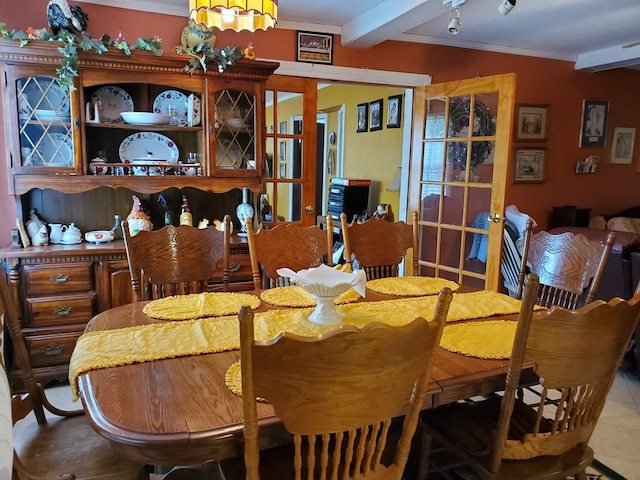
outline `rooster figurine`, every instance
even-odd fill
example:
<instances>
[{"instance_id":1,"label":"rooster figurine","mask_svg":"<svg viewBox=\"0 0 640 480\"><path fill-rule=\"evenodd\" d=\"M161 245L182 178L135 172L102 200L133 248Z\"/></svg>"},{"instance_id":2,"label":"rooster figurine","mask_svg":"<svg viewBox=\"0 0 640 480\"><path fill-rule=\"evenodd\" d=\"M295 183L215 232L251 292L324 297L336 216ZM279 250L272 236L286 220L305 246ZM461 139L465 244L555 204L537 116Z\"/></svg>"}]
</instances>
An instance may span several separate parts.
<instances>
[{"instance_id":1,"label":"rooster figurine","mask_svg":"<svg viewBox=\"0 0 640 480\"><path fill-rule=\"evenodd\" d=\"M63 29L75 35L86 30L88 18L87 14L79 7L74 5L70 6L66 0L49 0L47 10L48 22L52 32L57 35Z\"/></svg>"}]
</instances>

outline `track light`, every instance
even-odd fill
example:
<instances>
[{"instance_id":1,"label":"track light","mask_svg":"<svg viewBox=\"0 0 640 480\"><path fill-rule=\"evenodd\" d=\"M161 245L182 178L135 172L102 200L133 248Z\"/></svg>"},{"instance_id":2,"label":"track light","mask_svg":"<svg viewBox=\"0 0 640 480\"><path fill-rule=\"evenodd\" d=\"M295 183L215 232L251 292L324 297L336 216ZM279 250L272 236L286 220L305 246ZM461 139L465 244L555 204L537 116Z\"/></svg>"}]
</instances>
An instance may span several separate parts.
<instances>
[{"instance_id":1,"label":"track light","mask_svg":"<svg viewBox=\"0 0 640 480\"><path fill-rule=\"evenodd\" d=\"M516 0L501 0L499 5L498 7L498 11L503 15L507 15L514 8L516 4Z\"/></svg>"},{"instance_id":2,"label":"track light","mask_svg":"<svg viewBox=\"0 0 640 480\"><path fill-rule=\"evenodd\" d=\"M449 34L458 34L461 22L460 19L460 10L457 8L450 10L448 28Z\"/></svg>"}]
</instances>

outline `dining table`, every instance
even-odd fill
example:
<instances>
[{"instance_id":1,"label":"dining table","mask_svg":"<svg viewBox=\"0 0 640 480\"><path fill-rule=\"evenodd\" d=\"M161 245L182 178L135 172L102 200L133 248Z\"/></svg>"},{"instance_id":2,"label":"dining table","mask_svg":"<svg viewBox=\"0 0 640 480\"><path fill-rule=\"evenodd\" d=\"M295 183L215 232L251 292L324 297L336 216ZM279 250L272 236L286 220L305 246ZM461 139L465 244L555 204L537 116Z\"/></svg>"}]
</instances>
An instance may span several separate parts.
<instances>
[{"instance_id":1,"label":"dining table","mask_svg":"<svg viewBox=\"0 0 640 480\"><path fill-rule=\"evenodd\" d=\"M241 357L238 349L212 353L180 356L88 370L77 375L77 389L89 422L98 433L110 440L123 455L149 465L191 465L243 455L243 413L241 397L231 392L225 383L225 377L230 366ZM461 354L438 348L423 409L434 408L463 398L492 393L504 387L509 359L485 359ZM97 314L87 325L85 334L149 325L164 322L146 315L143 309L148 302L138 302L112 308ZM290 442L291 438L268 403L258 403L260 449L264 449ZM362 303L401 299L397 296L371 291L368 287ZM262 312L277 308L263 302L254 311ZM517 320L517 312L496 317L505 320ZM434 311L423 314L429 320ZM262 292L248 292L258 295Z\"/></svg>"}]
</instances>

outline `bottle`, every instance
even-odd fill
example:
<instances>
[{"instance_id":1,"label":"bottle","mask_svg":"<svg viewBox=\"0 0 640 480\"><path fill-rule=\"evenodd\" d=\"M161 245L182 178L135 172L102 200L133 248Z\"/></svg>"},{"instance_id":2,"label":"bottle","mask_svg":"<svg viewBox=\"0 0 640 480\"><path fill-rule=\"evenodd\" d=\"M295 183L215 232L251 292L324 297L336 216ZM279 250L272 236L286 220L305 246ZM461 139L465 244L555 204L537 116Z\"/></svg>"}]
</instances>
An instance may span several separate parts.
<instances>
[{"instance_id":1,"label":"bottle","mask_svg":"<svg viewBox=\"0 0 640 480\"><path fill-rule=\"evenodd\" d=\"M114 233L114 239L122 239L121 220L119 215L115 213L114 218L114 223L111 229Z\"/></svg>"},{"instance_id":2,"label":"bottle","mask_svg":"<svg viewBox=\"0 0 640 480\"><path fill-rule=\"evenodd\" d=\"M193 221L190 207L188 203L187 196L183 194L183 200L181 208L181 213L179 219L180 225L184 225L193 226Z\"/></svg>"}]
</instances>

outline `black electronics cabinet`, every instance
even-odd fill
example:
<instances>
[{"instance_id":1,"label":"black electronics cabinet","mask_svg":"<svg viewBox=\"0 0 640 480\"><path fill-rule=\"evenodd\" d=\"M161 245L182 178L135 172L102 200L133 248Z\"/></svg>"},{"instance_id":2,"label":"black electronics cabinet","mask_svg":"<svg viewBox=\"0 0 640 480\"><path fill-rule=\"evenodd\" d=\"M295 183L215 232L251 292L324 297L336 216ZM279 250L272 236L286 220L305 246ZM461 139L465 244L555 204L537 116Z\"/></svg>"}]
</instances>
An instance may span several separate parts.
<instances>
[{"instance_id":1,"label":"black electronics cabinet","mask_svg":"<svg viewBox=\"0 0 640 480\"><path fill-rule=\"evenodd\" d=\"M329 186L328 213L335 220L340 221L340 215L343 211L345 213L349 222L353 220L354 215L360 215L364 212L368 211L369 186L351 186L332 184Z\"/></svg>"}]
</instances>

